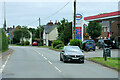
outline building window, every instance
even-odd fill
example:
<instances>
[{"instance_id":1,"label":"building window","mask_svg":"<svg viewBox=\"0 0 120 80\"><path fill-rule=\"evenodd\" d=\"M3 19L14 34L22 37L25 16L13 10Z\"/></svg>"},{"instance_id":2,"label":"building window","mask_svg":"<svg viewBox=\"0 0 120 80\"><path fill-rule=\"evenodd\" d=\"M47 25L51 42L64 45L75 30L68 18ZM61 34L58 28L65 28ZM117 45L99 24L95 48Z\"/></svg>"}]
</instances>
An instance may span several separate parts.
<instances>
[{"instance_id":1,"label":"building window","mask_svg":"<svg viewBox=\"0 0 120 80\"><path fill-rule=\"evenodd\" d=\"M111 29L107 28L107 32L110 32L110 30Z\"/></svg>"},{"instance_id":2,"label":"building window","mask_svg":"<svg viewBox=\"0 0 120 80\"><path fill-rule=\"evenodd\" d=\"M106 27L104 27L104 32L106 32Z\"/></svg>"}]
</instances>

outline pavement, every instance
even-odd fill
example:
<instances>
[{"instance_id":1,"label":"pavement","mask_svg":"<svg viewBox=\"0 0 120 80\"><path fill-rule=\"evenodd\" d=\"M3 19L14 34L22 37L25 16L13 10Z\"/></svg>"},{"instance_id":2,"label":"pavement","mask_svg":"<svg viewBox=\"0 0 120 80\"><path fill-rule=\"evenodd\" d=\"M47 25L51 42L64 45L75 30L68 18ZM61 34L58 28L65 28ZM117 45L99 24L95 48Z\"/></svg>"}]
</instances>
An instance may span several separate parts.
<instances>
[{"instance_id":1,"label":"pavement","mask_svg":"<svg viewBox=\"0 0 120 80\"><path fill-rule=\"evenodd\" d=\"M72 63L74 62L67 63L63 63L63 62L59 60L59 52L51 50L47 48L43 48L24 46L10 46L10 48L14 50L13 54L9 55L9 57L7 57L7 63L6 63L2 73L2 77L5 78L118 78L118 72L109 68L105 67L95 63L88 61L86 61L86 59L84 64L78 63ZM89 52L85 54L94 54ZM95 54L97 54L96 52Z\"/></svg>"},{"instance_id":2,"label":"pavement","mask_svg":"<svg viewBox=\"0 0 120 80\"><path fill-rule=\"evenodd\" d=\"M84 52L84 53L86 57L86 58L97 57L103 57L103 49L96 49L95 51L91 51L93 50L86 52ZM120 57L120 53L119 55L120 52L120 49L111 49L111 57Z\"/></svg>"}]
</instances>

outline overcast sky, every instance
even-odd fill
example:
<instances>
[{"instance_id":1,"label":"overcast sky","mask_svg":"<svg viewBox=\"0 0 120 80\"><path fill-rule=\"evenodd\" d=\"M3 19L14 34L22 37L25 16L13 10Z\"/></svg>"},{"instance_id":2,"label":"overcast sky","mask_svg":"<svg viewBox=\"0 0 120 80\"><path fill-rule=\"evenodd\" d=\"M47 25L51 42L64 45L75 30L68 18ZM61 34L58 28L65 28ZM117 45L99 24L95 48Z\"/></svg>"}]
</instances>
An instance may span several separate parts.
<instances>
[{"instance_id":1,"label":"overcast sky","mask_svg":"<svg viewBox=\"0 0 120 80\"><path fill-rule=\"evenodd\" d=\"M10 0L8 1L10 2L6 1L6 13L7 23L7 27L11 27L13 25L25 25L34 27L38 26L38 21L37 21L40 16L41 20L41 25L44 25L51 20L54 22L56 21L54 20L59 20L59 21L63 19L64 18L70 21L74 20L73 19L73 0L56 0L58 1L52 0L33 0L29 0L29 2L26 0L26 2L15 2L14 0ZM77 13L82 13L84 16L85 17L99 14L100 13L107 13L111 12L118 11L118 0L104 0L104 2L102 2L99 0L98 0L99 2L95 1L97 0L92 0L91 2L87 0L77 0ZM3 18L4 20L3 9L4 4L2 1L0 4L0 14L2 14L0 18L0 27L4 26L3 25ZM53 17L46 18L57 11L62 7L69 1L71 2L58 13L52 16ZM22 1L24 0L20 0Z\"/></svg>"}]
</instances>

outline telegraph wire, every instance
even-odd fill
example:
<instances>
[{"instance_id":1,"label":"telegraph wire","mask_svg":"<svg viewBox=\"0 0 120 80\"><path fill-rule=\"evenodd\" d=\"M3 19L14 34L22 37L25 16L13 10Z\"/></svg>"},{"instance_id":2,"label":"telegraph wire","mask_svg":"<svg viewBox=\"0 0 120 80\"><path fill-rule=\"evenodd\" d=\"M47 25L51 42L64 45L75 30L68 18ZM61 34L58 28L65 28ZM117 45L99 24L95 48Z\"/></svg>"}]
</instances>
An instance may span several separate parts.
<instances>
[{"instance_id":1,"label":"telegraph wire","mask_svg":"<svg viewBox=\"0 0 120 80\"><path fill-rule=\"evenodd\" d=\"M41 19L42 20L44 20L56 15L58 13L63 9L69 4L71 0L70 1L65 4L65 5L55 12L49 16L45 18ZM37 20L36 20L32 22L27 24L28 25L32 24L40 20L38 18Z\"/></svg>"},{"instance_id":2,"label":"telegraph wire","mask_svg":"<svg viewBox=\"0 0 120 80\"><path fill-rule=\"evenodd\" d=\"M66 3L66 4L54 13L47 17L41 20L43 20L47 19L55 15L61 11L63 9L69 4L71 0L70 1Z\"/></svg>"}]
</instances>

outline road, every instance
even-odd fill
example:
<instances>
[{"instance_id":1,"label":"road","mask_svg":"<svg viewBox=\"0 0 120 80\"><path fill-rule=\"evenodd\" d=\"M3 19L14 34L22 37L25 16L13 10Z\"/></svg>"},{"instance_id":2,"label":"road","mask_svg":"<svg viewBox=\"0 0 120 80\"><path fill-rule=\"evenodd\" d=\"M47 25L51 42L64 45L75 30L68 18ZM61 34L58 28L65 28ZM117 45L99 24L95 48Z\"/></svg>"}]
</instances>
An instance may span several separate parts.
<instances>
[{"instance_id":1,"label":"road","mask_svg":"<svg viewBox=\"0 0 120 80\"><path fill-rule=\"evenodd\" d=\"M14 51L12 55L11 54L5 66L5 67L3 71L3 78L118 78L118 72L114 70L107 68L95 63L88 61L87 62L86 59L84 64L76 63L71 63L73 62L68 63L64 63L60 61L59 60L59 52L54 51L47 48L29 47L14 46L10 46Z\"/></svg>"}]
</instances>

